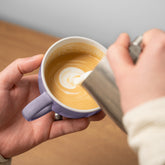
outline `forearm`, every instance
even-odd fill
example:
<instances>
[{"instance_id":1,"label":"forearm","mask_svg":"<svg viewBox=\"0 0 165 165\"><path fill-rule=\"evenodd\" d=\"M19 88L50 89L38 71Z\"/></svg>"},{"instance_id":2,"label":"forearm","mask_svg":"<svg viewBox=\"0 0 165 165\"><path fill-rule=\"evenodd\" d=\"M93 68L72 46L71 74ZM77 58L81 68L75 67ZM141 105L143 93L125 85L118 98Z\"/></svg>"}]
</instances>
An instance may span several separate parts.
<instances>
[{"instance_id":1,"label":"forearm","mask_svg":"<svg viewBox=\"0 0 165 165\"><path fill-rule=\"evenodd\" d=\"M123 122L128 133L128 142L131 148L138 154L139 162L140 165L164 165L165 163L165 97L164 97L146 103L142 105L135 108L126 114L123 119Z\"/></svg>"}]
</instances>

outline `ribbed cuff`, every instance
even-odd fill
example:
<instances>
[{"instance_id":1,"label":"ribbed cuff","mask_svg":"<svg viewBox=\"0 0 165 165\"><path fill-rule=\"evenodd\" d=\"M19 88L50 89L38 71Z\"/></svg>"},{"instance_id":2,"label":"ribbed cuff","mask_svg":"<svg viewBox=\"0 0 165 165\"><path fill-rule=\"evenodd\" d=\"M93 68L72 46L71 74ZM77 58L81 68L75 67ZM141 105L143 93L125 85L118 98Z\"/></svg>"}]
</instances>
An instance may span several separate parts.
<instances>
[{"instance_id":1,"label":"ribbed cuff","mask_svg":"<svg viewBox=\"0 0 165 165\"><path fill-rule=\"evenodd\" d=\"M139 165L165 165L165 112L165 97L163 97L145 103L133 109L126 114L123 119L123 122L128 133L128 142L129 146L138 154Z\"/></svg>"},{"instance_id":2,"label":"ribbed cuff","mask_svg":"<svg viewBox=\"0 0 165 165\"><path fill-rule=\"evenodd\" d=\"M0 156L0 165L10 165L11 163L11 158L9 159L5 159L1 154Z\"/></svg>"},{"instance_id":3,"label":"ribbed cuff","mask_svg":"<svg viewBox=\"0 0 165 165\"><path fill-rule=\"evenodd\" d=\"M123 123L128 133L130 132L132 133L138 131L137 129L143 128L144 127L146 123L152 122L156 120L158 124L159 123L164 123L165 121L163 116L165 116L165 97L160 97L162 98L155 99L147 102L143 104L136 107L130 111L125 114L123 118Z\"/></svg>"}]
</instances>

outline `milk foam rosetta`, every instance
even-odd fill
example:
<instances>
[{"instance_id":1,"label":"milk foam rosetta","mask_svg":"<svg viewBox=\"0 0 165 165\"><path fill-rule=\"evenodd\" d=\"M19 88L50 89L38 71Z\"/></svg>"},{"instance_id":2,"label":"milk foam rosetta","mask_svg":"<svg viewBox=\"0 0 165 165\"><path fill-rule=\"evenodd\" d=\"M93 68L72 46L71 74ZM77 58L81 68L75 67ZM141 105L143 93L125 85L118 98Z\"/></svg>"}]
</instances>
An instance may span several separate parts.
<instances>
[{"instance_id":1,"label":"milk foam rosetta","mask_svg":"<svg viewBox=\"0 0 165 165\"><path fill-rule=\"evenodd\" d=\"M73 51L74 48L72 44L72 49L70 48L67 49L66 47L61 50L65 49L64 53L62 53L60 49L59 53L60 52L54 59L50 60L47 65L45 70L45 74L46 82L50 90L55 97L62 103L69 107L82 110L86 110L95 108L99 107L95 101L86 91L81 85L81 83L90 73L98 63L104 55L104 53L94 47L90 45L84 44L80 43L82 44L75 45L75 51ZM87 48L86 50L80 51L84 46L88 47Z\"/></svg>"},{"instance_id":2,"label":"milk foam rosetta","mask_svg":"<svg viewBox=\"0 0 165 165\"><path fill-rule=\"evenodd\" d=\"M72 89L76 88L76 87L78 84L76 80L78 78L82 79L81 78L81 75L84 75L85 72L82 70L78 68L74 67L69 67L67 68L66 68L60 72L59 78L60 84L64 87L68 89Z\"/></svg>"},{"instance_id":3,"label":"milk foam rosetta","mask_svg":"<svg viewBox=\"0 0 165 165\"><path fill-rule=\"evenodd\" d=\"M66 68L62 71L60 73L59 80L61 85L66 88L69 89L73 89L77 87L77 85L80 85L88 76L92 71L85 72L82 70L78 68L74 67L70 67Z\"/></svg>"}]
</instances>

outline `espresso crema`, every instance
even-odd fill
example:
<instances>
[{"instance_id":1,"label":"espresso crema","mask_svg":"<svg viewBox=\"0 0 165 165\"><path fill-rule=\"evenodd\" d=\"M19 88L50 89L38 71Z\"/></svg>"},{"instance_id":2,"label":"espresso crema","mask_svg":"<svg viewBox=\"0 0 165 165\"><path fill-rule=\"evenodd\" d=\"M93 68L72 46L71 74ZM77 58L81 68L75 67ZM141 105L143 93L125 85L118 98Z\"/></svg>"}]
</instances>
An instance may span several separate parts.
<instances>
[{"instance_id":1,"label":"espresso crema","mask_svg":"<svg viewBox=\"0 0 165 165\"><path fill-rule=\"evenodd\" d=\"M45 70L45 74L46 82L52 94L62 103L72 108L82 110L86 110L95 108L99 107L95 101L86 91L80 84L76 83L75 82L77 78L79 78L85 73L94 69L96 65L97 65L104 55L104 53L97 48L93 46L83 43L73 43L65 45L59 48L54 52L53 52L51 56L48 60L46 64Z\"/></svg>"}]
</instances>

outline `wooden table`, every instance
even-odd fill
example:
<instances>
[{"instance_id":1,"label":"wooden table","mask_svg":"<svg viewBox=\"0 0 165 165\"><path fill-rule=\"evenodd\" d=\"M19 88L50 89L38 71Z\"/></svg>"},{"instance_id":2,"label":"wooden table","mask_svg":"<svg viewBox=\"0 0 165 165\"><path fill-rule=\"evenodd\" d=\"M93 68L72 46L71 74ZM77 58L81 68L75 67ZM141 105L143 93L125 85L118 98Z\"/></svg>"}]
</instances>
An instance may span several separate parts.
<instances>
[{"instance_id":1,"label":"wooden table","mask_svg":"<svg viewBox=\"0 0 165 165\"><path fill-rule=\"evenodd\" d=\"M17 156L13 158L12 165L34 165L38 164L43 165L53 165L57 164L62 165L137 165L137 160L135 154L131 151L127 144L127 138L125 134L113 123L109 117L105 117L102 121L96 122L91 123L89 127L86 130L68 135L63 136L43 143L31 150L27 152ZM0 21L0 71L9 64L9 63L17 58L21 58L34 55L36 54L45 53L49 46L59 39L51 36L15 25Z\"/></svg>"}]
</instances>

